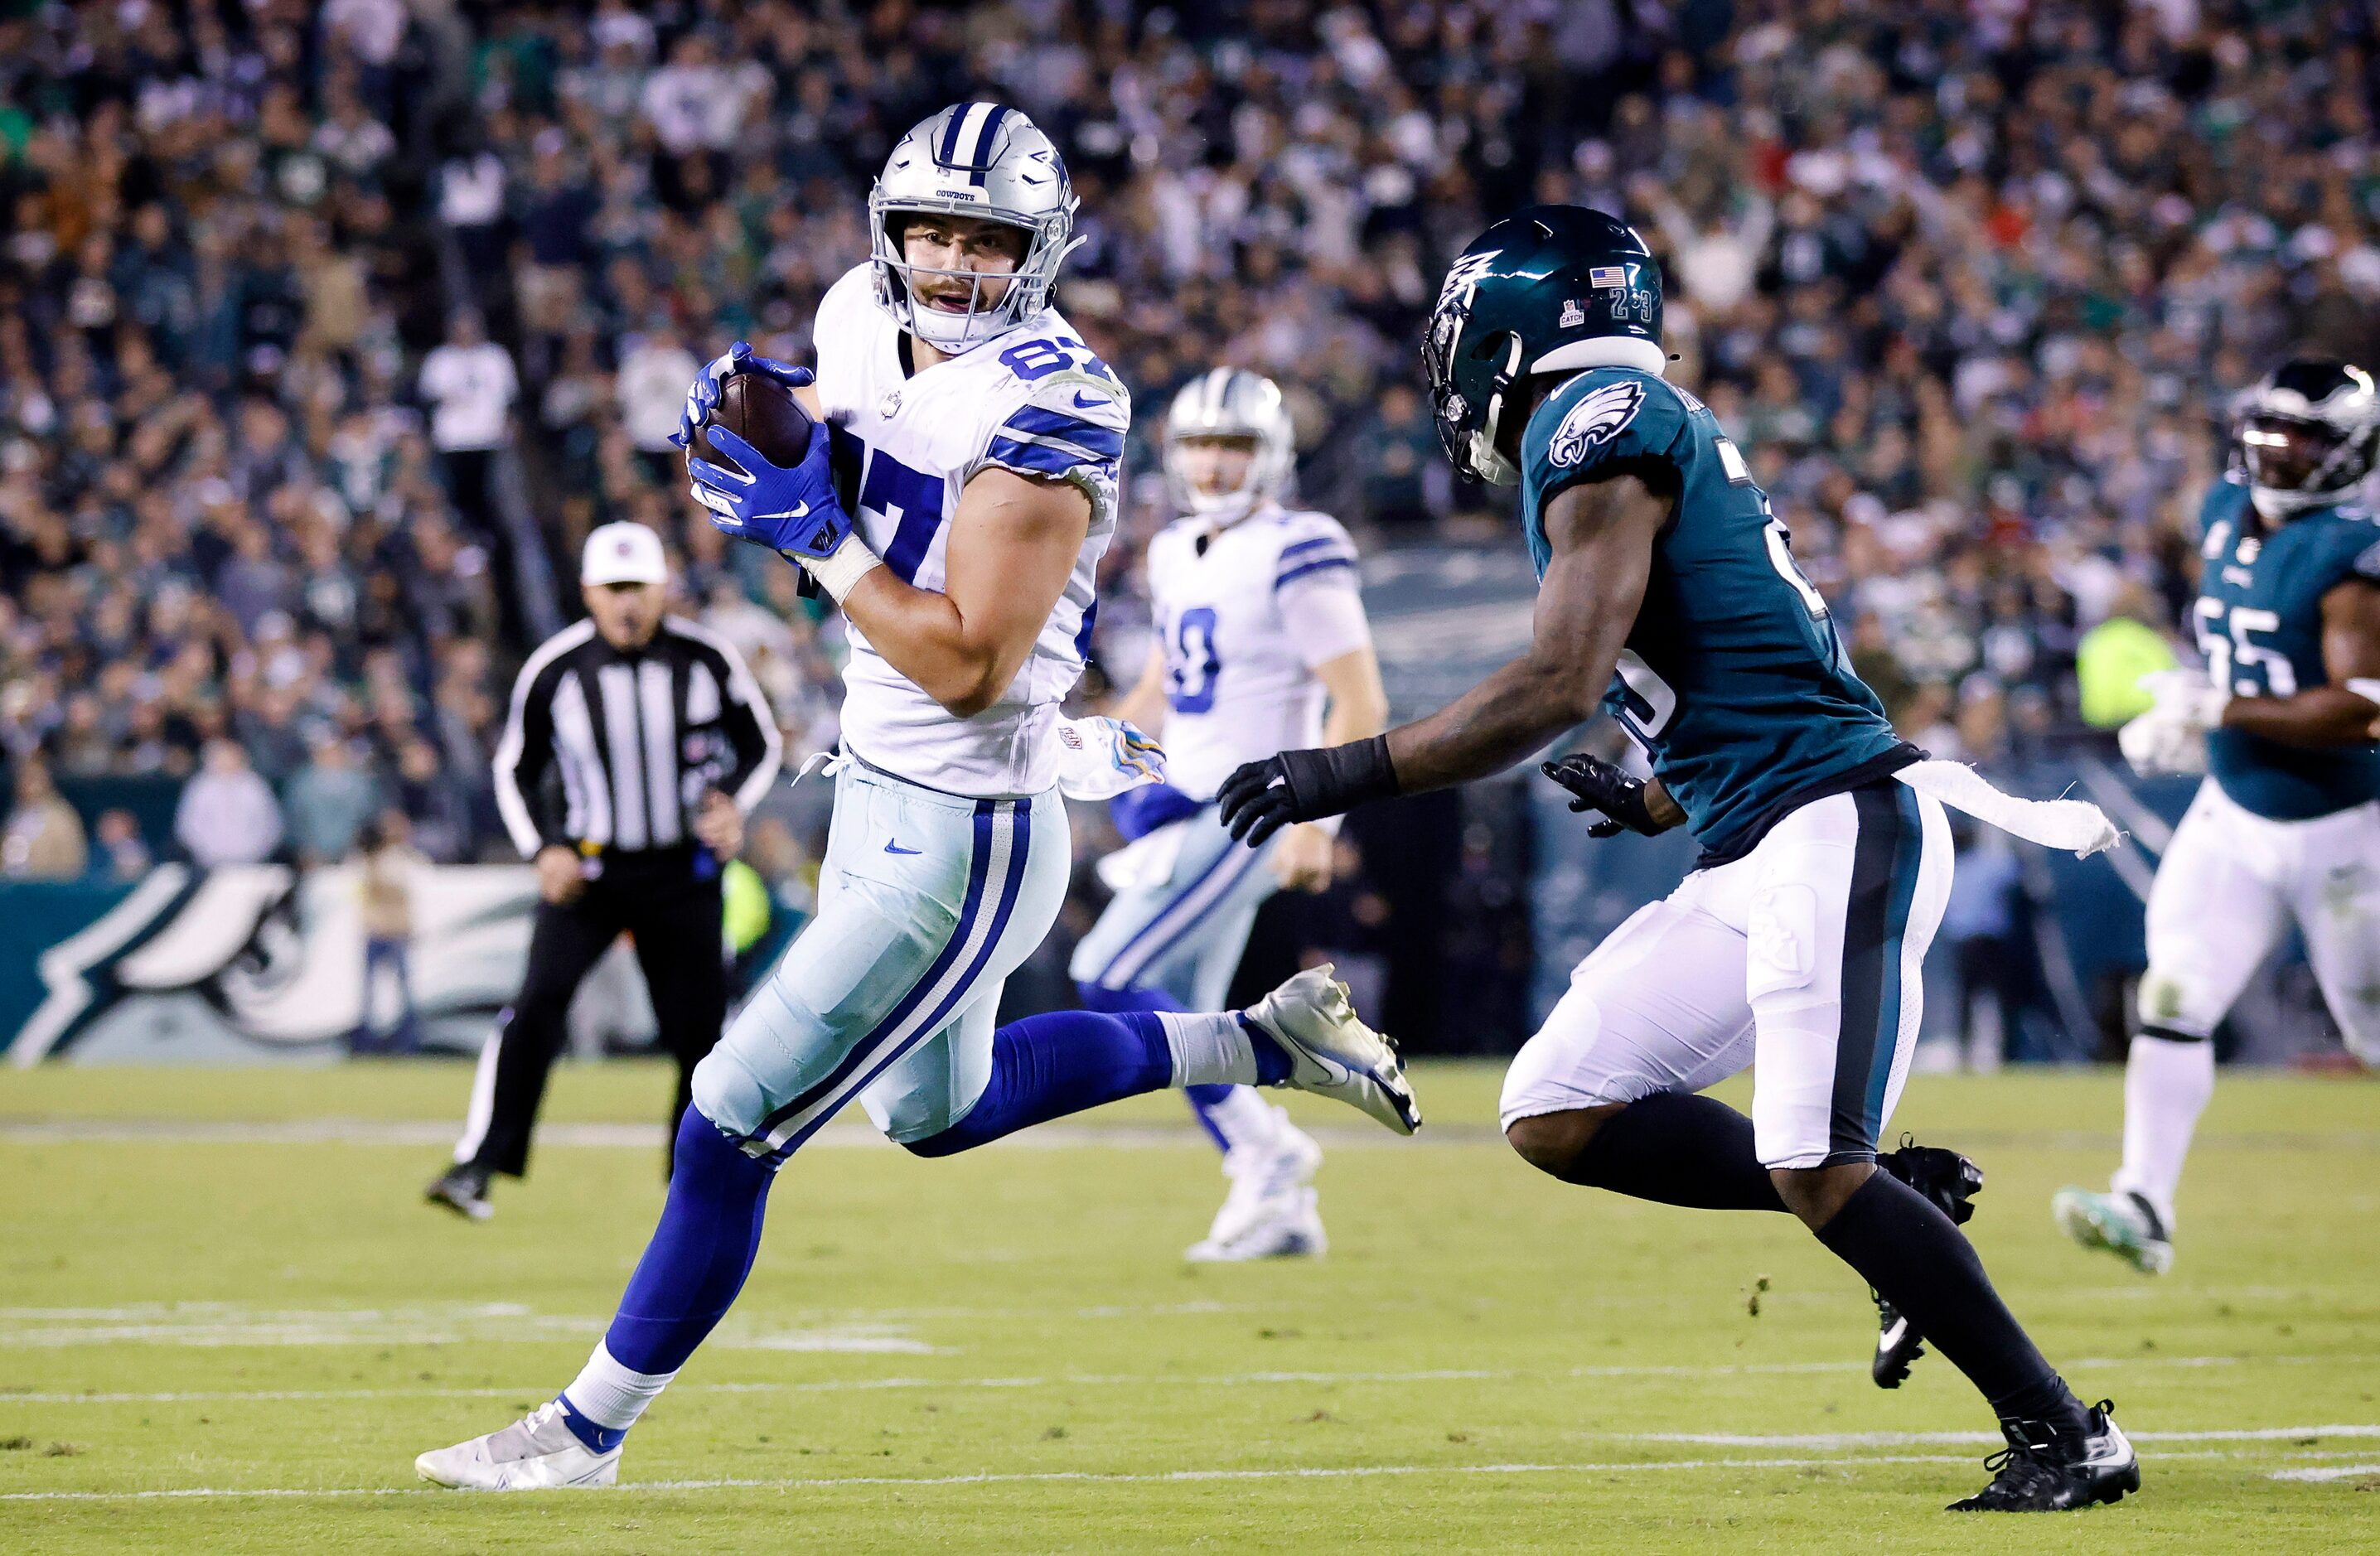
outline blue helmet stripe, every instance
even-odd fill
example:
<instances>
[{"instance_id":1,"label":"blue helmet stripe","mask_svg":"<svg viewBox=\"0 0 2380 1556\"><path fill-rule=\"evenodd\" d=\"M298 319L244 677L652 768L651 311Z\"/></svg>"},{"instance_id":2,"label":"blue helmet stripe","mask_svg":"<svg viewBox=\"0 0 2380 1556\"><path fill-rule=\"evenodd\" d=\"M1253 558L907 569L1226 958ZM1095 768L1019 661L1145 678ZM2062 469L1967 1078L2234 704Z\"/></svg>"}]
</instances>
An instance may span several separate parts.
<instances>
[{"instance_id":1,"label":"blue helmet stripe","mask_svg":"<svg viewBox=\"0 0 2380 1556\"><path fill-rule=\"evenodd\" d=\"M936 154L936 160L946 167L957 165L957 144L964 126L977 104L964 104L952 111Z\"/></svg>"},{"instance_id":2,"label":"blue helmet stripe","mask_svg":"<svg viewBox=\"0 0 2380 1556\"><path fill-rule=\"evenodd\" d=\"M999 128L1011 110L1004 105L991 104L985 115L969 160L972 165L970 182L978 188L984 187L992 157L995 137Z\"/></svg>"}]
</instances>

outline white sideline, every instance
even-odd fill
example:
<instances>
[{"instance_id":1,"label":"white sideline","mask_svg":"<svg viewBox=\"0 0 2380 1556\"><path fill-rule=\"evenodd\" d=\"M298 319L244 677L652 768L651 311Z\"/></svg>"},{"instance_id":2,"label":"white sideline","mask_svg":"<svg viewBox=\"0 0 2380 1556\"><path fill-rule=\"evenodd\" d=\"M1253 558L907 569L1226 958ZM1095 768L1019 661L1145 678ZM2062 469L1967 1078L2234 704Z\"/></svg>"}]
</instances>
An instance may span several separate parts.
<instances>
[{"instance_id":1,"label":"white sideline","mask_svg":"<svg viewBox=\"0 0 2380 1556\"><path fill-rule=\"evenodd\" d=\"M798 1478L710 1478L621 1483L614 1491L693 1491L724 1489L817 1490L842 1488L927 1488L1054 1482L1149 1484L1442 1476L1455 1477L1547 1474L1623 1474L1717 1469L1850 1468L1878 1465L1975 1465L1972 1455L1894 1455L1860 1458L1731 1458L1570 1464L1517 1463L1477 1465L1376 1465L1189 1470L1155 1473L1077 1471L993 1472L941 1477L838 1477ZM190 1488L124 1491L32 1491L0 1493L0 1501L114 1501L176 1499L401 1497L453 1494L438 1488ZM2202 1453L2161 1457L2227 1458L2239 1455Z\"/></svg>"},{"instance_id":2,"label":"white sideline","mask_svg":"<svg viewBox=\"0 0 2380 1556\"><path fill-rule=\"evenodd\" d=\"M1342 1372L1275 1370L1214 1375L1084 1375L934 1378L919 1376L782 1381L693 1382L674 1385L672 1393L801 1393L943 1389L948 1390L1178 1386L1236 1387L1290 1384L1347 1385L1541 1380L1548 1376L1585 1379L1864 1373L1864 1363L1828 1361L1707 1366L1589 1366L1559 1372L1456 1368ZM0 1404L80 1404L504 1398L526 1402L547 1397L541 1386L506 1387L155 1392L0 1392ZM2264 1365L2350 1365L2380 1359L2366 1355L2196 1356L2068 1359L2061 1366L2071 1368L2151 1368ZM1819 1437L1741 1438L1718 1434L1606 1434L1615 1441L1674 1441L1712 1445L1807 1446L1916 1439L1841 1434ZM2275 1438L2314 1432L2380 1435L2380 1428L2270 1428ZM1996 1441L1989 1434L1949 1434L1938 1441Z\"/></svg>"}]
</instances>

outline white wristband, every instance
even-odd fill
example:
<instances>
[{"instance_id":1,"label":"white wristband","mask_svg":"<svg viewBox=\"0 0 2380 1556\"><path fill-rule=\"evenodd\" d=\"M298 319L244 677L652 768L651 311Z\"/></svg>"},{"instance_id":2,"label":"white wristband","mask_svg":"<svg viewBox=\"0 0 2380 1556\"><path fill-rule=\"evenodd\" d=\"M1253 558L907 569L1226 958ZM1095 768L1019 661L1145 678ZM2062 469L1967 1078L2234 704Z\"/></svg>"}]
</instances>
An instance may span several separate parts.
<instances>
[{"instance_id":1,"label":"white wristband","mask_svg":"<svg viewBox=\"0 0 2380 1556\"><path fill-rule=\"evenodd\" d=\"M790 553L786 553L813 577L839 606L867 573L883 565L855 529L826 558L817 559Z\"/></svg>"}]
</instances>

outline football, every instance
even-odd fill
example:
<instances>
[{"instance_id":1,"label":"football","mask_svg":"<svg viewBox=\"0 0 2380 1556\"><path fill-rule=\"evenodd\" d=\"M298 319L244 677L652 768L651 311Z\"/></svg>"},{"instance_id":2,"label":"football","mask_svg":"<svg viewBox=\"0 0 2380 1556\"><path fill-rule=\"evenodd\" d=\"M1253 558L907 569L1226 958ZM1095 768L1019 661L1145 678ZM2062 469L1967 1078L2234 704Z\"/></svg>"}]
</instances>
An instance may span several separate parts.
<instances>
[{"instance_id":1,"label":"football","mask_svg":"<svg viewBox=\"0 0 2380 1556\"><path fill-rule=\"evenodd\" d=\"M815 423L788 385L763 373L747 371L734 373L722 383L719 402L704 423L704 431L715 424L741 435L768 460L783 468L795 465L807 456ZM734 461L713 448L707 438L698 434L705 457L732 465Z\"/></svg>"}]
</instances>

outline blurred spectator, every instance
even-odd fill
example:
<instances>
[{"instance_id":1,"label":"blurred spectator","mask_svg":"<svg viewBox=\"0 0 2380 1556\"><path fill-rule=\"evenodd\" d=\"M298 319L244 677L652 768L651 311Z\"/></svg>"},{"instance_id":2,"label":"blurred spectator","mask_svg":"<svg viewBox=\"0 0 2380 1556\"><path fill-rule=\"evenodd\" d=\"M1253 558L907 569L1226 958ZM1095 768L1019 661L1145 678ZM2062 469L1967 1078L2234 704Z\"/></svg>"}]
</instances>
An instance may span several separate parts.
<instances>
[{"instance_id":1,"label":"blurred spectator","mask_svg":"<svg viewBox=\"0 0 2380 1556\"><path fill-rule=\"evenodd\" d=\"M419 1048L419 1024L409 978L410 942L414 931L414 891L430 861L409 843L409 827L404 813L391 808L359 828L358 897L364 938L363 1018L349 1044L358 1052L414 1052ZM377 1023L375 1015L394 1004L394 1019Z\"/></svg>"},{"instance_id":2,"label":"blurred spectator","mask_svg":"<svg viewBox=\"0 0 2380 1556\"><path fill-rule=\"evenodd\" d=\"M185 784L177 805L175 827L176 839L195 862L204 868L259 863L268 858L283 840L283 813L268 784L251 769L246 749L235 739L218 738L208 742L200 770Z\"/></svg>"},{"instance_id":3,"label":"blurred spectator","mask_svg":"<svg viewBox=\"0 0 2380 1556\"><path fill-rule=\"evenodd\" d=\"M313 740L307 763L287 781L284 808L288 835L303 863L335 863L346 858L366 822L380 807L378 787L370 772L359 768L347 741L327 732Z\"/></svg>"},{"instance_id":4,"label":"blurred spectator","mask_svg":"<svg viewBox=\"0 0 2380 1556\"><path fill-rule=\"evenodd\" d=\"M625 430L646 468L647 480L658 486L675 486L680 453L670 441L676 432L688 385L702 367L664 317L658 318L640 334L622 357L617 376L617 395Z\"/></svg>"},{"instance_id":5,"label":"blurred spectator","mask_svg":"<svg viewBox=\"0 0 2380 1556\"><path fill-rule=\"evenodd\" d=\"M145 877L154 863L152 854L141 833L138 818L126 808L115 808L101 812L94 825L98 847L90 866L95 874L114 884L131 884Z\"/></svg>"},{"instance_id":6,"label":"blurred spectator","mask_svg":"<svg viewBox=\"0 0 2380 1556\"><path fill-rule=\"evenodd\" d=\"M84 827L73 808L58 794L44 760L29 754L18 760L15 775L14 806L0 834L0 871L12 878L61 881L78 879L85 873L87 846Z\"/></svg>"},{"instance_id":7,"label":"blurred spectator","mask_svg":"<svg viewBox=\"0 0 2380 1556\"><path fill-rule=\"evenodd\" d=\"M458 505L483 535L493 531L492 467L494 453L510 442L510 413L519 389L512 359L503 346L488 340L480 315L465 310L450 321L446 341L425 356L419 377L420 393L432 407L430 437L447 472L448 487Z\"/></svg>"}]
</instances>

